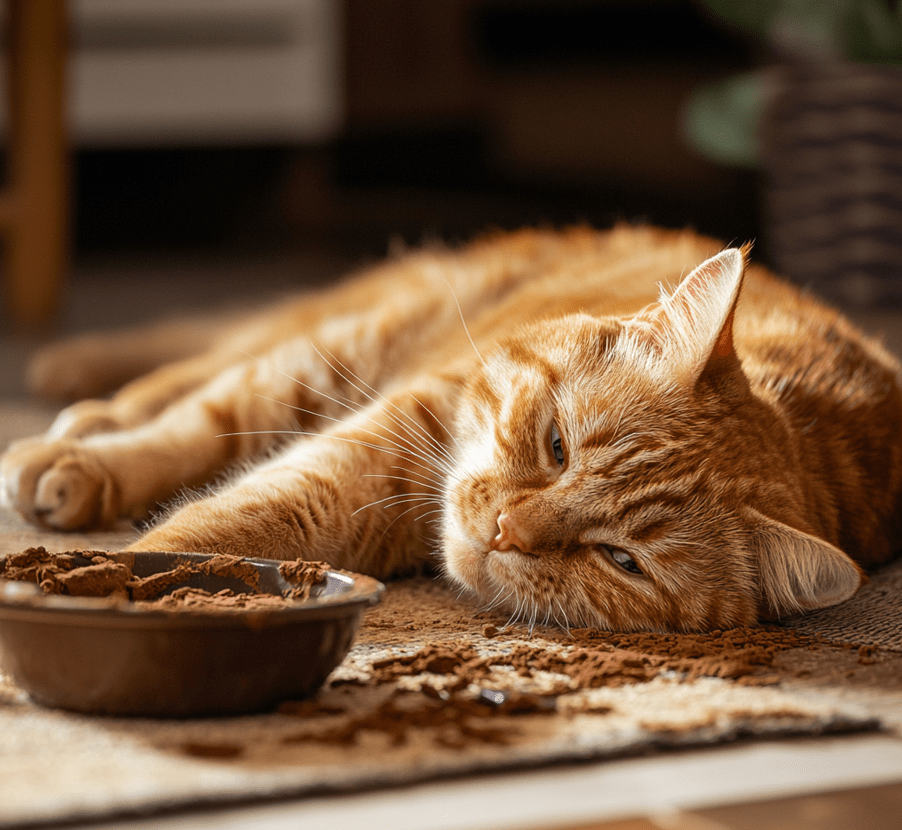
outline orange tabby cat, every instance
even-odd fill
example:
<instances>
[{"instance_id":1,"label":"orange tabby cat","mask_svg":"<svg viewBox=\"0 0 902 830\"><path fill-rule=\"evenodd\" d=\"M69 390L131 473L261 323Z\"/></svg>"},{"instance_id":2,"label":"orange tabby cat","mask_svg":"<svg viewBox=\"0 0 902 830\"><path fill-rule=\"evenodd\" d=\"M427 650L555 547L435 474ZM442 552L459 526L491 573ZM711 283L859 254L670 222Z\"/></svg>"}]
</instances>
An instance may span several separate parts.
<instances>
[{"instance_id":1,"label":"orange tabby cat","mask_svg":"<svg viewBox=\"0 0 902 830\"><path fill-rule=\"evenodd\" d=\"M385 578L437 558L450 579L524 621L621 629L692 630L728 627L838 603L856 593L866 568L891 557L902 512L902 399L899 363L838 315L744 260L746 253L691 234L620 226L612 231L524 232L483 240L458 252L432 250L405 255L334 289L296 299L246 321L184 331L185 348L201 350L129 383L108 401L85 401L64 410L46 436L13 444L2 460L6 496L22 515L51 529L88 529L147 515L156 505L192 487L131 549L211 551L276 558L313 558ZM82 340L45 352L33 370L44 388L70 387L72 375L88 385L153 357L154 332ZM183 334L170 326L165 351ZM658 296L658 283L679 286Z\"/></svg>"}]
</instances>

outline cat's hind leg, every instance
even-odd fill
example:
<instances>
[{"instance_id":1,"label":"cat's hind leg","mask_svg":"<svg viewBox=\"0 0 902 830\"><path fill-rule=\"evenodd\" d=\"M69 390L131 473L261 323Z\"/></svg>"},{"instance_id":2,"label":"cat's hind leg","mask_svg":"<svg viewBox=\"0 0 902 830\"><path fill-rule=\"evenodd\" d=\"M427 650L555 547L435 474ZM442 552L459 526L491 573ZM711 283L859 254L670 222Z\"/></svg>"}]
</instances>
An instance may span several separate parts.
<instances>
[{"instance_id":1,"label":"cat's hind leg","mask_svg":"<svg viewBox=\"0 0 902 830\"><path fill-rule=\"evenodd\" d=\"M244 355L227 350L212 350L207 352L159 367L125 385L109 398L102 399L88 398L74 403L60 411L44 437L46 440L81 439L91 435L114 432L138 426L149 421L175 402L191 393L228 368L245 360Z\"/></svg>"},{"instance_id":2,"label":"cat's hind leg","mask_svg":"<svg viewBox=\"0 0 902 830\"><path fill-rule=\"evenodd\" d=\"M232 355L214 348L222 332L222 322L210 319L163 322L129 330L83 334L54 343L39 350L31 359L26 369L26 381L33 392L43 398L77 400L61 411L48 431L46 438L74 438L131 427L150 419L175 400L203 383L228 365L243 358L242 354ZM117 390L110 398L101 397Z\"/></svg>"},{"instance_id":3,"label":"cat's hind leg","mask_svg":"<svg viewBox=\"0 0 902 830\"><path fill-rule=\"evenodd\" d=\"M60 342L39 351L30 364L28 372L31 384L39 394L84 398L62 410L48 432L47 438L77 438L134 427L151 420L177 400L187 395L230 367L245 362L251 355L265 355L279 342L290 338L294 332L284 319L278 318L279 325L271 325L272 311L266 309L249 315L243 313L165 321L125 331L85 335ZM101 399L91 396L104 394L117 389L111 397Z\"/></svg>"}]
</instances>

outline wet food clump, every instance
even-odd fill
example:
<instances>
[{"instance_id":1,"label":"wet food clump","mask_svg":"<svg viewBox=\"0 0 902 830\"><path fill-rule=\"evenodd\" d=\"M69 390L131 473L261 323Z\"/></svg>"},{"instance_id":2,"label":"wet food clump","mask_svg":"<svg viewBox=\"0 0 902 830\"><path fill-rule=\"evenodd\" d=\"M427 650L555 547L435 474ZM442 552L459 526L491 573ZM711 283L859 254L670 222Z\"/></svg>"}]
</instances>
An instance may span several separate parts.
<instances>
[{"instance_id":1,"label":"wet food clump","mask_svg":"<svg viewBox=\"0 0 902 830\"><path fill-rule=\"evenodd\" d=\"M94 551L48 552L44 547L35 547L0 558L0 579L35 583L46 594L99 598L106 597L136 604L140 607L179 611L263 610L284 607L296 600L308 598L314 588L324 580L331 566L322 562L283 562L279 568L280 574L289 587L280 594L261 591L259 567L241 557L218 554L199 561L186 558L177 561L170 569L142 577L134 573L135 554ZM243 588L222 588L214 590L188 583L204 582L204 578L235 579Z\"/></svg>"}]
</instances>

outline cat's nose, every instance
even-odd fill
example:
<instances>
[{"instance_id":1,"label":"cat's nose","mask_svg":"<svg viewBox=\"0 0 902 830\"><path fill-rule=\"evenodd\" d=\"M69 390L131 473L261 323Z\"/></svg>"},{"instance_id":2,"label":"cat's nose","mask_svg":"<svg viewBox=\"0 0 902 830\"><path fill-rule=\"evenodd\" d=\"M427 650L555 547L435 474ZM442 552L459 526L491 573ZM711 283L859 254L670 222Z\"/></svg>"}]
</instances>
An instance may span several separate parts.
<instances>
[{"instance_id":1,"label":"cat's nose","mask_svg":"<svg viewBox=\"0 0 902 830\"><path fill-rule=\"evenodd\" d=\"M499 532L493 540L492 549L505 552L516 548L525 553L530 551L530 535L522 522L511 514L504 512L498 516L497 523Z\"/></svg>"}]
</instances>

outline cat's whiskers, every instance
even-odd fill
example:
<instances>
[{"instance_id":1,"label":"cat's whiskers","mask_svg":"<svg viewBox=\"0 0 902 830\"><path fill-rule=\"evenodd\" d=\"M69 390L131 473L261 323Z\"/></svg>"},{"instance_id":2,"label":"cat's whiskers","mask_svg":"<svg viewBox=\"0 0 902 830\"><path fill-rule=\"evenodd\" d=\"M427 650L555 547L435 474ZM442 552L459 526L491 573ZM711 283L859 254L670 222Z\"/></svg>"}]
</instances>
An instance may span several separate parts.
<instances>
[{"instance_id":1,"label":"cat's whiskers","mask_svg":"<svg viewBox=\"0 0 902 830\"><path fill-rule=\"evenodd\" d=\"M295 384L353 413L361 414L363 410L359 402L342 395L333 395L311 386L289 373L279 368L274 359L268 358L268 366L278 374ZM258 397L287 406L291 406L286 402L257 394ZM240 352L253 360L260 360L261 358L241 348Z\"/></svg>"},{"instance_id":2,"label":"cat's whiskers","mask_svg":"<svg viewBox=\"0 0 902 830\"><path fill-rule=\"evenodd\" d=\"M437 479L436 483L430 484L429 482L397 475L374 473L376 474L363 474L362 478L382 478L407 482L415 484L432 490L439 494L444 491Z\"/></svg>"},{"instance_id":3,"label":"cat's whiskers","mask_svg":"<svg viewBox=\"0 0 902 830\"><path fill-rule=\"evenodd\" d=\"M420 493L405 493L401 494L395 494L371 502L360 507L351 514L353 517L362 511L379 505L383 505L383 510L393 507L397 505L414 501L421 501L428 500L433 502L436 498L434 494Z\"/></svg>"},{"instance_id":4,"label":"cat's whiskers","mask_svg":"<svg viewBox=\"0 0 902 830\"><path fill-rule=\"evenodd\" d=\"M358 413L363 411L361 403L357 400L338 393L332 394L323 391L312 386L289 374L277 369L284 376L303 388L345 409L350 412Z\"/></svg>"},{"instance_id":5,"label":"cat's whiskers","mask_svg":"<svg viewBox=\"0 0 902 830\"><path fill-rule=\"evenodd\" d=\"M380 540L385 536L388 531L398 520L417 509L421 507L430 506L428 504L417 504L404 511L393 519L388 525L380 536ZM413 521L418 521L422 518L434 512L441 512L442 508L441 505L438 511L430 511L418 517L415 517ZM438 502L432 502L436 504L441 504Z\"/></svg>"},{"instance_id":6,"label":"cat's whiskers","mask_svg":"<svg viewBox=\"0 0 902 830\"><path fill-rule=\"evenodd\" d=\"M413 521L418 522L424 519L428 516L438 513L444 513L444 506L440 505L437 509L424 513L418 516L414 517ZM435 520L432 520L426 524L431 524L435 522Z\"/></svg>"},{"instance_id":7,"label":"cat's whiskers","mask_svg":"<svg viewBox=\"0 0 902 830\"><path fill-rule=\"evenodd\" d=\"M507 622L504 626L504 630L505 630L511 627L516 623L520 621L522 614L521 609L521 605L522 601L518 598L517 606L514 611L509 618Z\"/></svg>"},{"instance_id":8,"label":"cat's whiskers","mask_svg":"<svg viewBox=\"0 0 902 830\"><path fill-rule=\"evenodd\" d=\"M411 399L421 406L423 410L427 412L432 419L443 431L455 445L458 449L462 448L456 437L435 414L435 413L419 400L416 396L411 394ZM436 444L444 449L440 443L436 441ZM453 456L449 453L449 457L453 460ZM432 436L427 435L428 438L432 438Z\"/></svg>"},{"instance_id":9,"label":"cat's whiskers","mask_svg":"<svg viewBox=\"0 0 902 830\"><path fill-rule=\"evenodd\" d=\"M514 623L524 619L525 608L528 603L528 598L520 595L515 587L512 592L517 602L514 612L509 620L507 624L508 627Z\"/></svg>"},{"instance_id":10,"label":"cat's whiskers","mask_svg":"<svg viewBox=\"0 0 902 830\"><path fill-rule=\"evenodd\" d=\"M439 476L434 474L428 477L423 473L413 470L409 470L399 465L392 465L390 469L409 473L413 475L419 476L432 482L440 491L444 492L447 485L447 479L443 476ZM386 474L372 474L375 475L388 475Z\"/></svg>"},{"instance_id":11,"label":"cat's whiskers","mask_svg":"<svg viewBox=\"0 0 902 830\"><path fill-rule=\"evenodd\" d=\"M484 611L488 612L503 604L507 598L506 591L506 586L501 585L498 589L495 595L488 603L483 605L482 607ZM461 591L463 592L466 589L462 587Z\"/></svg>"},{"instance_id":12,"label":"cat's whiskers","mask_svg":"<svg viewBox=\"0 0 902 830\"><path fill-rule=\"evenodd\" d=\"M350 412L357 414L363 414L363 407L357 402L350 398L343 396L337 397L316 388L294 377L289 374L277 369L281 374L299 386L325 399Z\"/></svg>"},{"instance_id":13,"label":"cat's whiskers","mask_svg":"<svg viewBox=\"0 0 902 830\"><path fill-rule=\"evenodd\" d=\"M529 619L528 629L529 637L533 636L534 631L537 621L538 608L534 603L532 609Z\"/></svg>"},{"instance_id":14,"label":"cat's whiskers","mask_svg":"<svg viewBox=\"0 0 902 830\"><path fill-rule=\"evenodd\" d=\"M446 479L442 476L435 474L430 475L414 470L410 470L400 465L392 465L389 469L421 477L416 479L409 479L412 483L421 484L425 487L428 481L439 490L444 492L446 485ZM370 474L365 474L364 477L391 477L391 474L385 473L374 473ZM404 480L404 476L396 476L400 480ZM420 480L425 478L425 481Z\"/></svg>"},{"instance_id":15,"label":"cat's whiskers","mask_svg":"<svg viewBox=\"0 0 902 830\"><path fill-rule=\"evenodd\" d=\"M341 400L309 385L276 368L278 372L298 385L367 420L375 426L386 426L365 413L364 408L347 397ZM257 397L315 417L330 420L336 423L345 423L342 419L336 418L321 412L311 410L291 404L287 402L258 394ZM389 428L388 433L413 446L408 440ZM419 448L424 452L431 453L431 448L422 446L422 442L418 442Z\"/></svg>"},{"instance_id":16,"label":"cat's whiskers","mask_svg":"<svg viewBox=\"0 0 902 830\"><path fill-rule=\"evenodd\" d=\"M391 495L387 496L385 500L392 498L402 498L409 495L428 495L432 498L438 500L442 498L443 494L441 487L433 484L395 476L383 476L390 480L394 480L405 481L420 485L424 492L418 492L413 490L397 492ZM378 474L368 474L362 477L371 478L383 478Z\"/></svg>"},{"instance_id":17,"label":"cat's whiskers","mask_svg":"<svg viewBox=\"0 0 902 830\"><path fill-rule=\"evenodd\" d=\"M423 431L421 426L411 419L416 429L412 429L402 422L389 411L384 413L417 444L424 452L437 454L437 457L442 459L445 466L449 467L454 464L454 459L450 452L443 446L429 435ZM420 403L415 397L411 395L412 399Z\"/></svg>"},{"instance_id":18,"label":"cat's whiskers","mask_svg":"<svg viewBox=\"0 0 902 830\"><path fill-rule=\"evenodd\" d=\"M551 615L551 610L550 605L546 610L546 612L541 624L542 626L547 627L550 625Z\"/></svg>"},{"instance_id":19,"label":"cat's whiskers","mask_svg":"<svg viewBox=\"0 0 902 830\"><path fill-rule=\"evenodd\" d=\"M482 363L484 367L488 366L476 346L470 332L464 316L463 311L456 293L452 285L445 275L440 269L430 268L433 273L437 273L446 284L453 298L465 333L474 352Z\"/></svg>"},{"instance_id":20,"label":"cat's whiskers","mask_svg":"<svg viewBox=\"0 0 902 830\"><path fill-rule=\"evenodd\" d=\"M220 433L215 437L236 437L244 435L289 435L326 438L351 444L378 451L402 460L407 461L415 466L431 472L433 468L419 463L413 460L410 453L403 454L390 449L384 446L343 436L302 430L257 430L253 431L240 431L228 433Z\"/></svg>"},{"instance_id":21,"label":"cat's whiskers","mask_svg":"<svg viewBox=\"0 0 902 830\"><path fill-rule=\"evenodd\" d=\"M568 636L572 636L570 619L558 597L552 597L550 602L544 606L544 615L539 622L542 606L538 603L532 602L526 597L519 598L515 589L508 586L501 585L489 602L480 604L480 609L485 613L489 613L500 607L510 608L516 598L514 609L502 630L507 628L516 623L521 622L529 627L529 637L533 634L535 627L539 625L548 627L553 624L567 632Z\"/></svg>"},{"instance_id":22,"label":"cat's whiskers","mask_svg":"<svg viewBox=\"0 0 902 830\"><path fill-rule=\"evenodd\" d=\"M402 498L395 497L395 501L383 505L383 510L414 502L428 502L432 504L438 504L433 494L417 494ZM416 505L417 506L425 506L421 504Z\"/></svg>"},{"instance_id":23,"label":"cat's whiskers","mask_svg":"<svg viewBox=\"0 0 902 830\"><path fill-rule=\"evenodd\" d=\"M484 612L489 613L498 609L509 608L513 603L516 594L514 589L509 586L501 585L490 603L481 607ZM502 627L509 627L510 621Z\"/></svg>"},{"instance_id":24,"label":"cat's whiskers","mask_svg":"<svg viewBox=\"0 0 902 830\"><path fill-rule=\"evenodd\" d=\"M401 428L417 440L430 445L436 451L446 458L449 463L453 463L454 459L445 447L432 436L425 432L422 427L407 413L356 374L330 351L325 349L329 355L346 374L345 374L323 355L314 342L313 348L325 363L341 377L373 403L381 402L399 413L415 428L412 430L387 409L383 411ZM359 382L365 389L358 386L355 380ZM371 391L373 395L368 394L367 390Z\"/></svg>"},{"instance_id":25,"label":"cat's whiskers","mask_svg":"<svg viewBox=\"0 0 902 830\"><path fill-rule=\"evenodd\" d=\"M570 637L573 636L570 629L570 624L566 613L558 598L554 597L554 602L560 612L561 616L559 617L555 614L555 620L561 628L563 628Z\"/></svg>"},{"instance_id":26,"label":"cat's whiskers","mask_svg":"<svg viewBox=\"0 0 902 830\"><path fill-rule=\"evenodd\" d=\"M357 402L344 396L340 399L330 394L318 389L283 371L277 367L273 367L277 372L303 388L327 400L348 411L363 417L375 425L385 426L366 414L364 408ZM442 445L432 439L432 436L426 435L432 442L431 446L422 440L422 434L413 432L403 424L390 412L386 412L389 418L400 428L404 429L408 436L415 438L417 444L423 452L431 453L437 450L445 455L450 462L451 457ZM369 395L341 372L329 361L324 357L315 344L311 344L314 350L329 367L371 402L376 403L376 399ZM286 402L259 395L257 396L305 413L339 422L340 419L332 418L320 412L315 412L291 405ZM341 367L368 388L373 389L348 368L330 352L330 354ZM389 430L398 440L406 440L396 432ZM392 403L380 395L381 400L385 403ZM447 433L446 428L439 423ZM415 426L419 426L411 419Z\"/></svg>"},{"instance_id":27,"label":"cat's whiskers","mask_svg":"<svg viewBox=\"0 0 902 830\"><path fill-rule=\"evenodd\" d=\"M389 439L389 444L422 460L430 462L444 470L444 461L427 454L418 447L414 446L402 436L389 429L388 434L397 438L398 442ZM258 396L282 405L295 411L312 415L337 424L345 424L343 420L287 403L263 396ZM361 431L375 438L383 438L379 434L361 427ZM383 426L371 418L364 416L376 425ZM329 433L315 433L327 435Z\"/></svg>"},{"instance_id":28,"label":"cat's whiskers","mask_svg":"<svg viewBox=\"0 0 902 830\"><path fill-rule=\"evenodd\" d=\"M443 523L443 518L438 518L434 519L430 519L424 523L431 526L440 525ZM432 555L438 557L442 556L441 548L430 552ZM436 512L443 515L445 511L443 506L442 508L434 512ZM431 514L424 514L421 518L425 518L425 516Z\"/></svg>"},{"instance_id":29,"label":"cat's whiskers","mask_svg":"<svg viewBox=\"0 0 902 830\"><path fill-rule=\"evenodd\" d=\"M469 589L463 585L458 585L456 593L458 600L462 600L465 595L469 594ZM443 577L448 578L449 576L447 564L444 560L441 564L441 573ZM437 556L440 552L438 550L433 551ZM453 585L449 586L453 589Z\"/></svg>"}]
</instances>

